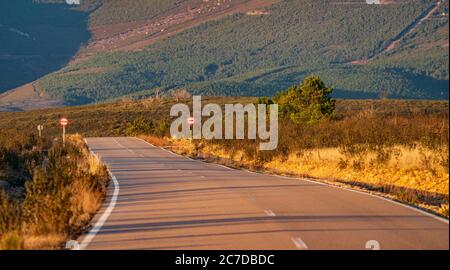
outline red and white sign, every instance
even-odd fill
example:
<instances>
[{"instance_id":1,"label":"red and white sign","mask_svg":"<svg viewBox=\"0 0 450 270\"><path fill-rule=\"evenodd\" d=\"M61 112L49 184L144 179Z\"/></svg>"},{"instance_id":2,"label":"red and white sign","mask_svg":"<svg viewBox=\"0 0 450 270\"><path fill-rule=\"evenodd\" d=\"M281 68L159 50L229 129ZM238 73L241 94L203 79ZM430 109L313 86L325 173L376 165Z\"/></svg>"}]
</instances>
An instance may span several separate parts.
<instances>
[{"instance_id":1,"label":"red and white sign","mask_svg":"<svg viewBox=\"0 0 450 270\"><path fill-rule=\"evenodd\" d=\"M59 122L61 126L65 126L64 127L68 125L68 123L69 123L67 118L61 118Z\"/></svg>"},{"instance_id":2,"label":"red and white sign","mask_svg":"<svg viewBox=\"0 0 450 270\"><path fill-rule=\"evenodd\" d=\"M188 123L191 125L193 125L195 122L195 118L193 117L189 117L188 119Z\"/></svg>"}]
</instances>

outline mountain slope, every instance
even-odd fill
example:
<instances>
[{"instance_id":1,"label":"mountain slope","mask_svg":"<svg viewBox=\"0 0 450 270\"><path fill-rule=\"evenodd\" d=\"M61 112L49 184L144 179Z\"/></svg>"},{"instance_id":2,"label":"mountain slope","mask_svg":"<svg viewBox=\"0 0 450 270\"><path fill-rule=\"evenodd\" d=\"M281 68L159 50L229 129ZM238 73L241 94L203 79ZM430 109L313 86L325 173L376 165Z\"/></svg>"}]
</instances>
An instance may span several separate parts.
<instances>
[{"instance_id":1,"label":"mountain slope","mask_svg":"<svg viewBox=\"0 0 450 270\"><path fill-rule=\"evenodd\" d=\"M55 99L63 98L68 105L94 102L117 98L126 95L144 96L153 94L156 89L166 91L183 87L194 93L213 95L270 95L301 80L305 76L312 73L318 74L337 89L336 95L340 97L377 97L382 93L389 93L390 97L411 98L448 98L448 14L448 0L437 5L434 1L422 0L400 1L383 1L381 5L368 5L365 1L313 0L263 1L259 0L164 1L163 5L157 0L148 1L155 6L131 6L130 1L118 0L107 2L90 0L90 4L98 4L90 16L90 28L93 34L93 39L66 68L40 79L38 83L48 96ZM385 50L395 42L395 47Z\"/></svg>"},{"instance_id":2,"label":"mountain slope","mask_svg":"<svg viewBox=\"0 0 450 270\"><path fill-rule=\"evenodd\" d=\"M71 58L78 50L81 44L88 41L90 35L87 29L87 14L70 9L65 5L41 5L33 4L31 0L16 0L12 1L0 0L0 92L22 85L65 66Z\"/></svg>"}]
</instances>

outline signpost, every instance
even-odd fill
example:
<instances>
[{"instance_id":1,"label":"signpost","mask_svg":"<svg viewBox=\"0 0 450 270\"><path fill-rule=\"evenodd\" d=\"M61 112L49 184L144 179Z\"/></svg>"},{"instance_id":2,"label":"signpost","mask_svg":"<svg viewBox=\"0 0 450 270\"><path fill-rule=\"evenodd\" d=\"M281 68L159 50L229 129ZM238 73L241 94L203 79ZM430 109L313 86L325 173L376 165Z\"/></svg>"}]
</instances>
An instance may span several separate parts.
<instances>
[{"instance_id":1,"label":"signpost","mask_svg":"<svg viewBox=\"0 0 450 270\"><path fill-rule=\"evenodd\" d=\"M42 126L44 125L38 125L37 128L39 132L39 137L40 139L42 135L42 131L44 127Z\"/></svg>"},{"instance_id":2,"label":"signpost","mask_svg":"<svg viewBox=\"0 0 450 270\"><path fill-rule=\"evenodd\" d=\"M195 121L195 118L193 117L189 117L188 120L189 125L192 125L190 126L194 125Z\"/></svg>"},{"instance_id":3,"label":"signpost","mask_svg":"<svg viewBox=\"0 0 450 270\"><path fill-rule=\"evenodd\" d=\"M193 127L193 126L195 122L195 118L193 117L189 117L188 119L188 123L190 126L190 128ZM191 133L190 140L192 140L192 135Z\"/></svg>"},{"instance_id":4,"label":"signpost","mask_svg":"<svg viewBox=\"0 0 450 270\"><path fill-rule=\"evenodd\" d=\"M60 124L63 128L63 146L65 146L65 128L68 124L69 123L67 118L61 118L59 122Z\"/></svg>"}]
</instances>

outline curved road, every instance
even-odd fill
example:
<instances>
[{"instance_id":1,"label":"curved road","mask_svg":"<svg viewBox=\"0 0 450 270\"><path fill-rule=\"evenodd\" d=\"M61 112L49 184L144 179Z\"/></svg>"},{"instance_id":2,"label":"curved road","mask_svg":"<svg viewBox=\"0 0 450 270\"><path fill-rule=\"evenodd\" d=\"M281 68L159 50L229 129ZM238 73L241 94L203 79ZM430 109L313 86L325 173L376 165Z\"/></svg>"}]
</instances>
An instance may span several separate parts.
<instances>
[{"instance_id":1,"label":"curved road","mask_svg":"<svg viewBox=\"0 0 450 270\"><path fill-rule=\"evenodd\" d=\"M381 198L304 180L257 174L193 160L176 155L135 138L88 138L87 142L91 150L107 163L115 181L110 185L106 202L93 221L93 229L79 239L82 249L236 249L365 249L368 241L383 249L449 249L449 226L447 221Z\"/></svg>"}]
</instances>

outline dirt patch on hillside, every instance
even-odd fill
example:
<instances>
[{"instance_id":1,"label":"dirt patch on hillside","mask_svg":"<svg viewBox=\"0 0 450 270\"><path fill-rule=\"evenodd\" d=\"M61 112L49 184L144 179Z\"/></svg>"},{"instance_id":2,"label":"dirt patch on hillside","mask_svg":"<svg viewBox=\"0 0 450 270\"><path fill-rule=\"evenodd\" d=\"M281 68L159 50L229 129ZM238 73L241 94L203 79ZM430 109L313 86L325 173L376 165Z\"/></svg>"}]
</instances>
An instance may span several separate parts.
<instances>
[{"instance_id":1,"label":"dirt patch on hillside","mask_svg":"<svg viewBox=\"0 0 450 270\"><path fill-rule=\"evenodd\" d=\"M93 74L97 74L106 73L113 70L115 68L111 67L96 67L92 68L87 68L70 71L65 72L59 71L61 72L57 72L57 74L66 75L74 75Z\"/></svg>"},{"instance_id":2,"label":"dirt patch on hillside","mask_svg":"<svg viewBox=\"0 0 450 270\"><path fill-rule=\"evenodd\" d=\"M264 12L263 8L270 6L281 0L205 0L203 1L194 3L190 1L182 4L169 12L158 17L147 21L124 23L95 27L91 29L94 38L92 42L83 49L71 63L75 63L88 57L100 52L123 51L132 51L141 50L157 41L174 35L191 28L211 20L216 20L233 14L240 13L255 12L256 9L259 13ZM268 15L268 13L263 14Z\"/></svg>"},{"instance_id":3,"label":"dirt patch on hillside","mask_svg":"<svg viewBox=\"0 0 450 270\"><path fill-rule=\"evenodd\" d=\"M44 92L40 88L37 82L33 82L11 90L4 93L0 95L0 111L18 111L41 108L56 107L63 105L63 101L56 99L52 99L46 96Z\"/></svg>"}]
</instances>

